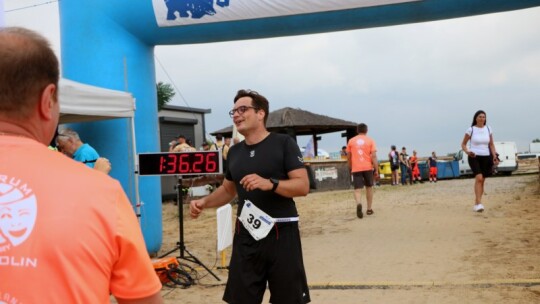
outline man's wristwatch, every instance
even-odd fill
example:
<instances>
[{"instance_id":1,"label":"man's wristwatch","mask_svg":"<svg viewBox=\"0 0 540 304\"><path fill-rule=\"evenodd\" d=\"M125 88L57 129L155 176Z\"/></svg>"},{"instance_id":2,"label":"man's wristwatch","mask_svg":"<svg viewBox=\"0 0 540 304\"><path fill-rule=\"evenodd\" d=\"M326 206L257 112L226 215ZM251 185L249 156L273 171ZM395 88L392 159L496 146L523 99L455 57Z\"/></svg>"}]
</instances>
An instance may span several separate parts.
<instances>
[{"instance_id":1,"label":"man's wristwatch","mask_svg":"<svg viewBox=\"0 0 540 304\"><path fill-rule=\"evenodd\" d=\"M273 185L272 189L272 193L273 191L274 193L277 188L279 183L279 180L274 178L271 178L269 179Z\"/></svg>"}]
</instances>

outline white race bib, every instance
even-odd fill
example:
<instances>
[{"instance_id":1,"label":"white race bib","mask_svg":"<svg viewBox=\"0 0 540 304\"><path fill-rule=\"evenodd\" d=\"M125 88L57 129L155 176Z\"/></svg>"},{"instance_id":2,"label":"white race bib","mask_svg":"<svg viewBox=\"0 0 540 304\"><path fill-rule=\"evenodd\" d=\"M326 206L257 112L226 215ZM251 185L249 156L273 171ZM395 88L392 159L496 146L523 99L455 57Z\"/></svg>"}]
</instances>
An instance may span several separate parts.
<instances>
[{"instance_id":1,"label":"white race bib","mask_svg":"<svg viewBox=\"0 0 540 304\"><path fill-rule=\"evenodd\" d=\"M265 238L273 227L275 223L275 219L270 216L256 206L249 200L246 199L239 218L243 225L248 231L255 240L259 240Z\"/></svg>"}]
</instances>

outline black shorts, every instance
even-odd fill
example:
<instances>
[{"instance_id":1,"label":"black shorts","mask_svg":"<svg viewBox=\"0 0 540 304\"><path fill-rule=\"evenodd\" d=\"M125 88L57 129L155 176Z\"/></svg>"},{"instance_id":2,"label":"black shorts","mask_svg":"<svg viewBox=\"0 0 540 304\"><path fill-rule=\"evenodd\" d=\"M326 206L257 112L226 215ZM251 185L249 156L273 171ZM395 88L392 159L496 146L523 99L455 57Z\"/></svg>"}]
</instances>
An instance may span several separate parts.
<instances>
[{"instance_id":1,"label":"black shorts","mask_svg":"<svg viewBox=\"0 0 540 304\"><path fill-rule=\"evenodd\" d=\"M373 174L373 170L370 170L366 171L354 172L352 173L353 177L353 183L354 189L360 189L364 187L364 186L368 187L372 187L374 178Z\"/></svg>"},{"instance_id":2,"label":"black shorts","mask_svg":"<svg viewBox=\"0 0 540 304\"><path fill-rule=\"evenodd\" d=\"M277 223L265 238L258 241L254 240L238 220L234 237L232 254L229 269L229 275L223 299L226 303L242 304L261 303L268 283L268 287L270 291L270 303L298 304L309 303L310 298L303 261L302 250L299 231L297 222Z\"/></svg>"},{"instance_id":3,"label":"black shorts","mask_svg":"<svg viewBox=\"0 0 540 304\"><path fill-rule=\"evenodd\" d=\"M478 155L475 157L468 157L468 162L474 176L475 176L482 173L483 177L488 177L492 175L493 167L493 160L491 156L478 156Z\"/></svg>"},{"instance_id":4,"label":"black shorts","mask_svg":"<svg viewBox=\"0 0 540 304\"><path fill-rule=\"evenodd\" d=\"M395 165L391 164L390 168L391 166L391 171L397 171L399 169L399 165L397 164Z\"/></svg>"}]
</instances>

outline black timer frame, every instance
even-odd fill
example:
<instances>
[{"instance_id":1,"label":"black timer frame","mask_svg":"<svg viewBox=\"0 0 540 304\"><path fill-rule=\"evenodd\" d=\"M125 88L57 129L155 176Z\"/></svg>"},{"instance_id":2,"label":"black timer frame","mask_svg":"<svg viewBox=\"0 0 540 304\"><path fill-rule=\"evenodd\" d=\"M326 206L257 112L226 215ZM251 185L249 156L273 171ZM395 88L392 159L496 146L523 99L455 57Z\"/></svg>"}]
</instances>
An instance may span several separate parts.
<instances>
[{"instance_id":1,"label":"black timer frame","mask_svg":"<svg viewBox=\"0 0 540 304\"><path fill-rule=\"evenodd\" d=\"M195 256L188 251L185 245L184 241L183 206L182 175L175 174L169 173L158 174L152 173L147 174L150 175L178 175L179 177L176 185L175 186L179 218L179 240L174 248L168 251L159 257L160 258L167 256L172 253L178 250L180 254L177 258L192 262L201 266L209 273L215 278L219 281L221 281L219 277L215 274ZM139 165L141 161L141 157L154 157L158 155L169 154L179 154L194 153L192 152L179 152L175 153L157 153L139 154ZM222 173L221 151L204 151L203 153L218 153L219 165L217 174ZM139 172L139 175L148 175L143 173ZM197 176L204 175L209 175L207 174L201 174ZM196 152L201 153L201 151Z\"/></svg>"}]
</instances>

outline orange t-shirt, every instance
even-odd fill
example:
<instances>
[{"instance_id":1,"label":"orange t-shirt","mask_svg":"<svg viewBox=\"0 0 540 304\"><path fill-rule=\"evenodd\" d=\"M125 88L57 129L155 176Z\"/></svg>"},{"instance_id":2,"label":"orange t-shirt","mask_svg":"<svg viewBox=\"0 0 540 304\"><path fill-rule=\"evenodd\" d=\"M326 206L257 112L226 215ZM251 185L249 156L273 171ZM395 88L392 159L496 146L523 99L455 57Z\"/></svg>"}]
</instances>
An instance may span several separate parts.
<instances>
[{"instance_id":1,"label":"orange t-shirt","mask_svg":"<svg viewBox=\"0 0 540 304\"><path fill-rule=\"evenodd\" d=\"M369 137L365 135L358 135L349 140L346 149L348 154L351 159L352 166L351 167L351 172L356 172L373 170L372 156L376 151L376 145L374 141Z\"/></svg>"},{"instance_id":2,"label":"orange t-shirt","mask_svg":"<svg viewBox=\"0 0 540 304\"><path fill-rule=\"evenodd\" d=\"M0 299L8 303L110 303L110 293L117 297L131 299L147 297L160 291L161 285L156 275L147 252L139 225L132 207L118 182L107 175L87 167L31 139L11 136L0 136Z\"/></svg>"},{"instance_id":3,"label":"orange t-shirt","mask_svg":"<svg viewBox=\"0 0 540 304\"><path fill-rule=\"evenodd\" d=\"M409 160L410 163L413 168L416 167L418 163L417 164L418 160L417 157L413 155L413 156L410 157Z\"/></svg>"}]
</instances>

